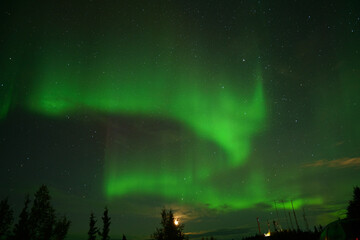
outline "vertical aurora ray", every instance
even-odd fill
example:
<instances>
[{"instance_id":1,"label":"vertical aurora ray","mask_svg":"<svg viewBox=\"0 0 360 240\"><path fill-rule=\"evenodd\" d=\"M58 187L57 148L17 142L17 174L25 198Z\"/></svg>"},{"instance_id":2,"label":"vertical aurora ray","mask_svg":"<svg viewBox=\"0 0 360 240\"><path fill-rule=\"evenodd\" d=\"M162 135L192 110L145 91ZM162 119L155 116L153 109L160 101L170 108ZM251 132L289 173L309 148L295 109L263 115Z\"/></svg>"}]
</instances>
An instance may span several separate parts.
<instances>
[{"instance_id":1,"label":"vertical aurora ray","mask_svg":"<svg viewBox=\"0 0 360 240\"><path fill-rule=\"evenodd\" d=\"M12 92L11 90L9 91L3 91L5 92L1 94L2 97L0 99L1 103L0 104L0 120L5 119L9 111L11 103L11 96Z\"/></svg>"},{"instance_id":2,"label":"vertical aurora ray","mask_svg":"<svg viewBox=\"0 0 360 240\"><path fill-rule=\"evenodd\" d=\"M16 97L16 92L14 88L15 81L14 80L14 70L15 68L9 64L3 64L7 67L6 71L2 71L0 74L0 80L1 78L0 85L0 121L6 118L11 108L14 104Z\"/></svg>"}]
</instances>

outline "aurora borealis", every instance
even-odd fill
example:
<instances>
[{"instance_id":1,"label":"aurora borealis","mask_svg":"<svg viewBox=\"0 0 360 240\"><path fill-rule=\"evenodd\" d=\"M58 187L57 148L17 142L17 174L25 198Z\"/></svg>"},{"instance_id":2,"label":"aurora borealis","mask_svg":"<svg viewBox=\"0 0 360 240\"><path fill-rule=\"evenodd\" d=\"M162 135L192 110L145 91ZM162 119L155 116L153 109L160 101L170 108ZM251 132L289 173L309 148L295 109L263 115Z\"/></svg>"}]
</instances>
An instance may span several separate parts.
<instances>
[{"instance_id":1,"label":"aurora borealis","mask_svg":"<svg viewBox=\"0 0 360 240\"><path fill-rule=\"evenodd\" d=\"M219 239L240 239L242 235L256 231L256 217L260 218L262 224L277 217L274 201L278 204L280 223L285 227L288 223L282 212L291 210L290 199L300 216L305 208L310 225L327 223L342 216L353 186L360 185L360 130L358 122L360 115L360 5L358 1L331 2L285 1L91 1L30 3L21 1L5 1L1 3L1 14L0 105L1 198L9 196L16 213L20 210L24 194L33 192L41 183L48 184L56 207L67 214L72 222L70 239L86 234L88 216L92 210L97 214L107 204L113 223L113 240L125 233L129 239L146 239L159 221L159 211L164 206L173 208L180 219L185 222L185 230L193 233L216 232ZM220 229L239 229L239 235L221 235Z\"/></svg>"}]
</instances>

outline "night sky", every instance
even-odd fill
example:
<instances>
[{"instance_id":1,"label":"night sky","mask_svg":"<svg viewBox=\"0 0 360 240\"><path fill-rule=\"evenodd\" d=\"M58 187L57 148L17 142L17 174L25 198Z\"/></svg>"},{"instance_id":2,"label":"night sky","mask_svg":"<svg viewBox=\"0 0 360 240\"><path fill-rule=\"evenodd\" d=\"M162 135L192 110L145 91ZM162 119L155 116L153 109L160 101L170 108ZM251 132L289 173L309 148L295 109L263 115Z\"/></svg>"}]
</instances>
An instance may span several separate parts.
<instances>
[{"instance_id":1,"label":"night sky","mask_svg":"<svg viewBox=\"0 0 360 240\"><path fill-rule=\"evenodd\" d=\"M66 214L72 222L68 239L85 238L90 212L95 212L100 226L103 209L107 205L112 219L110 235L114 240L124 233L128 239L147 239L159 225L161 208L171 208L193 238L211 234L219 239L238 239L243 235L257 233L257 216L265 230L266 220L278 219L283 228L288 228L292 199L301 229L305 229L303 209L310 226L328 223L344 216L347 203L351 198L353 186L360 184L360 1L99 1L7 1L1 1L0 24L0 198L8 197L17 217L22 207L25 193L33 194L42 183L49 187L53 204L59 215Z\"/></svg>"}]
</instances>

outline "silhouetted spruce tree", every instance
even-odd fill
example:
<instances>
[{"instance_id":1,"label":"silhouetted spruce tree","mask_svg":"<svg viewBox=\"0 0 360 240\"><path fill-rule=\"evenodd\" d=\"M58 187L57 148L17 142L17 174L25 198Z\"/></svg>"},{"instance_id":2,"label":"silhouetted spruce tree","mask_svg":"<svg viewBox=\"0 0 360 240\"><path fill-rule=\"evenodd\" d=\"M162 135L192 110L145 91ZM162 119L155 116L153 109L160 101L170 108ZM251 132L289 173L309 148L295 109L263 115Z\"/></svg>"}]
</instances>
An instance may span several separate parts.
<instances>
[{"instance_id":1,"label":"silhouetted spruce tree","mask_svg":"<svg viewBox=\"0 0 360 240\"><path fill-rule=\"evenodd\" d=\"M54 240L61 240L65 239L66 236L71 223L65 216L61 219L57 221L56 221L53 232L53 236Z\"/></svg>"},{"instance_id":2,"label":"silhouetted spruce tree","mask_svg":"<svg viewBox=\"0 0 360 240\"><path fill-rule=\"evenodd\" d=\"M155 240L184 240L189 238L184 234L184 225L182 224L175 225L175 221L172 210L166 211L164 208L161 213L161 217L162 217L161 223L162 227L161 228L157 228L155 232L151 235L151 238Z\"/></svg>"},{"instance_id":3,"label":"silhouetted spruce tree","mask_svg":"<svg viewBox=\"0 0 360 240\"><path fill-rule=\"evenodd\" d=\"M123 234L122 240L127 240L126 236Z\"/></svg>"},{"instance_id":4,"label":"silhouetted spruce tree","mask_svg":"<svg viewBox=\"0 0 360 240\"><path fill-rule=\"evenodd\" d=\"M104 212L102 219L103 221L103 228L100 234L99 232L100 237L101 235L101 240L108 240L110 239L109 235L110 227L109 229L110 225L111 221L110 223L111 218L108 215L108 209L106 206Z\"/></svg>"},{"instance_id":5,"label":"silhouetted spruce tree","mask_svg":"<svg viewBox=\"0 0 360 240\"><path fill-rule=\"evenodd\" d=\"M96 226L96 221L93 213L90 214L89 227L88 236L88 240L96 240L96 236L98 232L98 230Z\"/></svg>"},{"instance_id":6,"label":"silhouetted spruce tree","mask_svg":"<svg viewBox=\"0 0 360 240\"><path fill-rule=\"evenodd\" d=\"M54 228L55 220L55 214L53 209L50 203L50 197L48 189L44 184L39 189L35 194L35 197L31 211L29 219L30 223L30 240L48 240L52 237Z\"/></svg>"},{"instance_id":7,"label":"silhouetted spruce tree","mask_svg":"<svg viewBox=\"0 0 360 240\"><path fill-rule=\"evenodd\" d=\"M30 202L29 195L26 195L25 200L24 207L20 213L18 223L15 225L14 230L14 234L13 239L16 240L21 240L28 239L30 238L29 227L29 212L28 210Z\"/></svg>"},{"instance_id":8,"label":"silhouetted spruce tree","mask_svg":"<svg viewBox=\"0 0 360 240\"><path fill-rule=\"evenodd\" d=\"M0 202L0 239L5 239L9 238L11 225L13 221L13 212L8 203L8 199L6 198Z\"/></svg>"},{"instance_id":9,"label":"silhouetted spruce tree","mask_svg":"<svg viewBox=\"0 0 360 240\"><path fill-rule=\"evenodd\" d=\"M347 208L347 218L354 219L358 218L359 220L360 218L360 188L357 186L355 186L353 192L353 199L349 201L349 204Z\"/></svg>"}]
</instances>

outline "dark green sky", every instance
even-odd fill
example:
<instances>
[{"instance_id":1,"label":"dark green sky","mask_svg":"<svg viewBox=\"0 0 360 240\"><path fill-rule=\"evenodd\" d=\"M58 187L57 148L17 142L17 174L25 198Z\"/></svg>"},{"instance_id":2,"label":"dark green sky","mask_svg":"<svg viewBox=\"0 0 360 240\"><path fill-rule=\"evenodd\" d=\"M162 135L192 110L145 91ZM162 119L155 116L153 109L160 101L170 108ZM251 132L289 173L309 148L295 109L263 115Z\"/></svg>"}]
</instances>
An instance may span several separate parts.
<instances>
[{"instance_id":1,"label":"dark green sky","mask_svg":"<svg viewBox=\"0 0 360 240\"><path fill-rule=\"evenodd\" d=\"M360 5L358 1L92 1L51 1L45 2L1 1L0 88L0 176L1 198L9 196L17 215L21 208L24 194L34 192L42 182L49 186L56 209L72 220L71 235L86 235L89 212L94 211L99 219L104 206L108 206L112 221L111 235L115 238L124 233L131 239L148 237L158 225L161 207L171 207L186 226L186 232L198 233L210 231L219 238L240 238L241 234L255 233L257 216L265 227L266 220L277 218L273 201L278 201L280 225L287 227L281 200L285 201L286 212L290 210L290 200L294 201L301 228L305 226L301 214L304 207L310 225L327 223L342 216L353 186L360 184L360 128L358 122L360 115Z\"/></svg>"}]
</instances>

